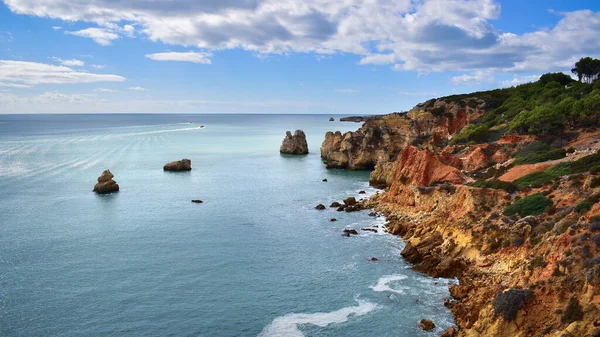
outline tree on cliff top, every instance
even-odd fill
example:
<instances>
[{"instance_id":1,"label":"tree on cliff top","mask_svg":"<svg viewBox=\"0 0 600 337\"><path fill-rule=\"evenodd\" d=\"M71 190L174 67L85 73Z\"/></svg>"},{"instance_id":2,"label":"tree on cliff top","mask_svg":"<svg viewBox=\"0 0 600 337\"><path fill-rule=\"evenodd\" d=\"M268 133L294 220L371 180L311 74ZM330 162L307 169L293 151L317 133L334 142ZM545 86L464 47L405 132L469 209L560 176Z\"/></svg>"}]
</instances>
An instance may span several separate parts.
<instances>
[{"instance_id":1,"label":"tree on cliff top","mask_svg":"<svg viewBox=\"0 0 600 337\"><path fill-rule=\"evenodd\" d=\"M577 75L580 81L586 83L591 83L600 77L600 60L589 57L585 57L580 59L575 65L575 67L571 70L573 74Z\"/></svg>"}]
</instances>

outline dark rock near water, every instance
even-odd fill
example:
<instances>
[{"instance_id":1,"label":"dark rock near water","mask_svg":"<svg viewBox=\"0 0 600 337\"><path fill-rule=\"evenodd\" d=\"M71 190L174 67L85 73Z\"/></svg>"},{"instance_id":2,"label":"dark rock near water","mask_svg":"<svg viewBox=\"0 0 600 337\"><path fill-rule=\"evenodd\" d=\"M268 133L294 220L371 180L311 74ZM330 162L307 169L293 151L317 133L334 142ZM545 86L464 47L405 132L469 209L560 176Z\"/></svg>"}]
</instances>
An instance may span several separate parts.
<instances>
[{"instance_id":1,"label":"dark rock near water","mask_svg":"<svg viewBox=\"0 0 600 337\"><path fill-rule=\"evenodd\" d=\"M368 228L361 228L362 231L368 231L377 233L379 231L375 228L370 228L366 227Z\"/></svg>"},{"instance_id":2,"label":"dark rock near water","mask_svg":"<svg viewBox=\"0 0 600 337\"><path fill-rule=\"evenodd\" d=\"M327 182L328 180L327 179L323 179L322 182Z\"/></svg>"},{"instance_id":3,"label":"dark rock near water","mask_svg":"<svg viewBox=\"0 0 600 337\"><path fill-rule=\"evenodd\" d=\"M457 336L458 332L456 328L452 327L451 327L447 329L439 336L442 337L453 337Z\"/></svg>"},{"instance_id":4,"label":"dark rock near water","mask_svg":"<svg viewBox=\"0 0 600 337\"><path fill-rule=\"evenodd\" d=\"M344 211L345 210L347 212L354 212L362 210L362 209L363 208L358 205L352 205L354 206L349 206L345 207Z\"/></svg>"},{"instance_id":5,"label":"dark rock near water","mask_svg":"<svg viewBox=\"0 0 600 337\"><path fill-rule=\"evenodd\" d=\"M430 331L434 329L435 328L435 324L430 320L424 319L419 322L419 328L425 331Z\"/></svg>"},{"instance_id":6,"label":"dark rock near water","mask_svg":"<svg viewBox=\"0 0 600 337\"><path fill-rule=\"evenodd\" d=\"M189 171L192 169L191 164L191 160L187 159L181 159L183 160L175 161L171 162L164 165L163 170L166 171Z\"/></svg>"},{"instance_id":7,"label":"dark rock near water","mask_svg":"<svg viewBox=\"0 0 600 337\"><path fill-rule=\"evenodd\" d=\"M290 131L286 131L286 136L282 142L280 149L280 153L285 154L308 154L309 152L305 133L301 130L296 130L293 135Z\"/></svg>"},{"instance_id":8,"label":"dark rock near water","mask_svg":"<svg viewBox=\"0 0 600 337\"><path fill-rule=\"evenodd\" d=\"M372 257L368 260L373 261L379 261L379 259L375 257Z\"/></svg>"},{"instance_id":9,"label":"dark rock near water","mask_svg":"<svg viewBox=\"0 0 600 337\"><path fill-rule=\"evenodd\" d=\"M331 122L336 120L332 117L330 117L329 120Z\"/></svg>"},{"instance_id":10,"label":"dark rock near water","mask_svg":"<svg viewBox=\"0 0 600 337\"><path fill-rule=\"evenodd\" d=\"M372 217L378 216L377 215L377 213L375 212L370 212L368 215Z\"/></svg>"},{"instance_id":11,"label":"dark rock near water","mask_svg":"<svg viewBox=\"0 0 600 337\"><path fill-rule=\"evenodd\" d=\"M330 222L334 222L338 220L336 218L332 218L331 217Z\"/></svg>"},{"instance_id":12,"label":"dark rock near water","mask_svg":"<svg viewBox=\"0 0 600 337\"><path fill-rule=\"evenodd\" d=\"M366 194L366 191L362 190L357 193L359 194Z\"/></svg>"},{"instance_id":13,"label":"dark rock near water","mask_svg":"<svg viewBox=\"0 0 600 337\"><path fill-rule=\"evenodd\" d=\"M355 198L356 197L350 197L343 200L343 201L345 205L350 206L355 205L357 202Z\"/></svg>"},{"instance_id":14,"label":"dark rock near water","mask_svg":"<svg viewBox=\"0 0 600 337\"><path fill-rule=\"evenodd\" d=\"M98 178L97 183L94 187L93 191L98 194L106 194L115 192L119 191L119 185L112 178L115 176L109 170L105 170Z\"/></svg>"},{"instance_id":15,"label":"dark rock near water","mask_svg":"<svg viewBox=\"0 0 600 337\"><path fill-rule=\"evenodd\" d=\"M354 229L344 229L343 234L345 236L356 235L359 233Z\"/></svg>"},{"instance_id":16,"label":"dark rock near water","mask_svg":"<svg viewBox=\"0 0 600 337\"><path fill-rule=\"evenodd\" d=\"M327 208L322 204L317 204L319 205L315 206L315 209L320 210L324 210Z\"/></svg>"},{"instance_id":17,"label":"dark rock near water","mask_svg":"<svg viewBox=\"0 0 600 337\"><path fill-rule=\"evenodd\" d=\"M341 205L339 202L335 201L329 206L332 207L340 207Z\"/></svg>"},{"instance_id":18,"label":"dark rock near water","mask_svg":"<svg viewBox=\"0 0 600 337\"><path fill-rule=\"evenodd\" d=\"M335 210L339 212L344 211L347 206L343 205L340 206Z\"/></svg>"},{"instance_id":19,"label":"dark rock near water","mask_svg":"<svg viewBox=\"0 0 600 337\"><path fill-rule=\"evenodd\" d=\"M192 203L203 203L203 201L198 199L194 199L193 201L192 199Z\"/></svg>"}]
</instances>

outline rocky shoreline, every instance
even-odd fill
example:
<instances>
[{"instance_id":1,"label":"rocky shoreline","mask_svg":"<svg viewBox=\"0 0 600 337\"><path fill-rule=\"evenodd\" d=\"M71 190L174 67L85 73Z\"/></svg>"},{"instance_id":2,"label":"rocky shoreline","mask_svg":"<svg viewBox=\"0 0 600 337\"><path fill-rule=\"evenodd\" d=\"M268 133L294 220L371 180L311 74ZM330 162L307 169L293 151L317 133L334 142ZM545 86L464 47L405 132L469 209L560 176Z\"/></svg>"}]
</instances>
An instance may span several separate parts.
<instances>
[{"instance_id":1,"label":"rocky shoreline","mask_svg":"<svg viewBox=\"0 0 600 337\"><path fill-rule=\"evenodd\" d=\"M358 209L372 208L387 217L387 231L403 238L406 245L401 255L416 270L432 277L457 278L459 283L450 287L451 298L441 303L451 309L458 329L445 331L443 337L566 336L600 337L600 218L600 178L598 174L600 132L592 130L579 130L579 137L554 142L565 148L585 148L587 152L579 156L569 156L535 166L515 163L523 152L532 147L540 148L538 137L532 136L507 135L476 144L449 144L464 127L486 114L486 101L476 97L456 97L449 99L432 100L418 105L406 114L393 114L367 121L355 133L328 132L321 148L321 156L328 168L371 169L371 185L386 189L357 204ZM524 184L534 178L539 179L544 170L556 170L562 172L543 183Z\"/></svg>"}]
</instances>

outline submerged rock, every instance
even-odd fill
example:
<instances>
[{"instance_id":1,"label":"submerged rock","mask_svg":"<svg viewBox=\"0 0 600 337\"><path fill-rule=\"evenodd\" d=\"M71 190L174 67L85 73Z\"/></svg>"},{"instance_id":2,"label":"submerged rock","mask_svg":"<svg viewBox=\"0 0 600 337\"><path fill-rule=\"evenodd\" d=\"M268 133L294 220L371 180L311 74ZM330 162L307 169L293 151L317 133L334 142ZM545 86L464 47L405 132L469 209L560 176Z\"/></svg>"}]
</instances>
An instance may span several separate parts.
<instances>
[{"instance_id":1,"label":"submerged rock","mask_svg":"<svg viewBox=\"0 0 600 337\"><path fill-rule=\"evenodd\" d=\"M328 180L327 179L323 179L322 182L327 182Z\"/></svg>"},{"instance_id":2,"label":"submerged rock","mask_svg":"<svg viewBox=\"0 0 600 337\"><path fill-rule=\"evenodd\" d=\"M375 257L372 257L368 260L373 261L379 261L379 259Z\"/></svg>"},{"instance_id":3,"label":"submerged rock","mask_svg":"<svg viewBox=\"0 0 600 337\"><path fill-rule=\"evenodd\" d=\"M203 203L203 201L198 199L194 199L193 201L192 199L192 203Z\"/></svg>"},{"instance_id":4,"label":"submerged rock","mask_svg":"<svg viewBox=\"0 0 600 337\"><path fill-rule=\"evenodd\" d=\"M430 331L434 329L435 328L435 324L430 320L424 319L419 322L419 328L425 331Z\"/></svg>"},{"instance_id":5,"label":"submerged rock","mask_svg":"<svg viewBox=\"0 0 600 337\"><path fill-rule=\"evenodd\" d=\"M344 229L343 234L344 232L343 236L357 235L359 233L354 229Z\"/></svg>"},{"instance_id":6,"label":"submerged rock","mask_svg":"<svg viewBox=\"0 0 600 337\"><path fill-rule=\"evenodd\" d=\"M105 170L98 178L97 183L94 187L93 191L99 194L106 194L115 192L119 191L119 185L112 178L115 176L109 170Z\"/></svg>"},{"instance_id":7,"label":"submerged rock","mask_svg":"<svg viewBox=\"0 0 600 337\"><path fill-rule=\"evenodd\" d=\"M309 152L305 133L301 130L296 130L292 136L290 131L286 131L286 136L282 142L280 149L280 153L285 154L308 154Z\"/></svg>"},{"instance_id":8,"label":"submerged rock","mask_svg":"<svg viewBox=\"0 0 600 337\"><path fill-rule=\"evenodd\" d=\"M191 164L191 160L187 159L181 159L183 160L175 161L165 164L163 168L166 171L189 171L192 169Z\"/></svg>"},{"instance_id":9,"label":"submerged rock","mask_svg":"<svg viewBox=\"0 0 600 337\"><path fill-rule=\"evenodd\" d=\"M331 217L330 222L334 222L338 220L336 218L332 218Z\"/></svg>"}]
</instances>

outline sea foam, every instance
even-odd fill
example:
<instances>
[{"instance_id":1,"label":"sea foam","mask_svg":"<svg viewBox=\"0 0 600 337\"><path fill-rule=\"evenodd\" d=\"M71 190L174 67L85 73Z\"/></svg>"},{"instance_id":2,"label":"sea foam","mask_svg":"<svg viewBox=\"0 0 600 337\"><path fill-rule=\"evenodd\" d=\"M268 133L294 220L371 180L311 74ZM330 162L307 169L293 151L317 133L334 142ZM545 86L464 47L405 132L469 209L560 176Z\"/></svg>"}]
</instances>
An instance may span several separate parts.
<instances>
[{"instance_id":1,"label":"sea foam","mask_svg":"<svg viewBox=\"0 0 600 337\"><path fill-rule=\"evenodd\" d=\"M404 294L404 290L398 289L394 289L389 286L389 283L396 281L401 281L407 279L407 276L403 275L387 275L382 277L381 277L376 285L370 287L373 291L378 292L390 292L398 294Z\"/></svg>"},{"instance_id":2,"label":"sea foam","mask_svg":"<svg viewBox=\"0 0 600 337\"><path fill-rule=\"evenodd\" d=\"M348 321L351 316L360 316L365 315L373 311L377 308L377 304L362 300L358 300L358 306L345 307L336 311L325 313L299 314L295 313L289 314L275 318L271 324L264 328L258 337L273 337L277 336L296 337L303 337L304 335L298 326L304 324L311 324L321 327L325 327L331 324L339 324Z\"/></svg>"}]
</instances>

